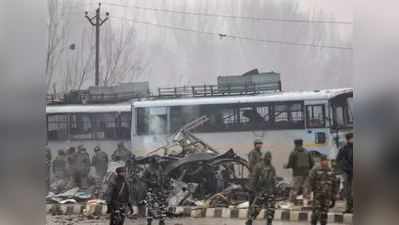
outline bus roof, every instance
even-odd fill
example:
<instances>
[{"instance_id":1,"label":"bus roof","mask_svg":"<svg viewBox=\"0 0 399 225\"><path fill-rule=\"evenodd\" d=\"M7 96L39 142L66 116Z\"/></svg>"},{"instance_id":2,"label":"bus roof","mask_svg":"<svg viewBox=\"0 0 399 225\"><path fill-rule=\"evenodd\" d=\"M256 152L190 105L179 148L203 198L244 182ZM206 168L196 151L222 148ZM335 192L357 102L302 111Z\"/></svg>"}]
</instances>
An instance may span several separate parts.
<instances>
[{"instance_id":1,"label":"bus roof","mask_svg":"<svg viewBox=\"0 0 399 225\"><path fill-rule=\"evenodd\" d=\"M117 112L130 112L131 110L131 105L132 104L129 103L125 104L118 104L96 105L58 105L46 106L46 114L53 114L72 113L96 113Z\"/></svg>"},{"instance_id":2,"label":"bus roof","mask_svg":"<svg viewBox=\"0 0 399 225\"><path fill-rule=\"evenodd\" d=\"M329 89L313 91L293 92L279 92L268 94L246 96L212 97L190 98L178 99L156 100L139 101L133 103L135 108L156 107L180 106L189 105L198 105L221 104L248 103L265 102L293 101L308 100L327 100L342 94L349 93L353 93L353 88L343 88L339 89Z\"/></svg>"}]
</instances>

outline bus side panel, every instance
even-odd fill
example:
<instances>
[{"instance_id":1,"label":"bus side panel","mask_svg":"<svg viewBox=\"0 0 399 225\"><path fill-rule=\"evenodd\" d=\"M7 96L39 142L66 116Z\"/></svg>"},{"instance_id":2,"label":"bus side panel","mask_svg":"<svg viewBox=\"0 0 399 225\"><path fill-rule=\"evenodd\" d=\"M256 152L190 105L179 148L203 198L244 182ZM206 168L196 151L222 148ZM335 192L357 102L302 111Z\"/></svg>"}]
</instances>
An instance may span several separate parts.
<instances>
[{"instance_id":1,"label":"bus side panel","mask_svg":"<svg viewBox=\"0 0 399 225\"><path fill-rule=\"evenodd\" d=\"M195 133L195 135L222 153L232 148L238 154L246 159L247 159L249 151L253 149L253 143L254 139L259 138L263 140L264 144L264 151L268 150L272 152L273 159L273 163L279 176L290 177L291 171L283 168L283 167L288 161L289 154L294 149L293 140L299 138L304 139L304 147L311 151L318 151L324 153L330 152L331 144L328 137L326 144L315 144L315 132L309 133L305 130L274 130L272 131L235 132L201 133ZM156 149L166 144L167 144L167 136L148 136L138 136L134 137L133 150L138 153L147 154ZM318 129L318 131L328 133L328 129ZM163 154L159 150L158 154Z\"/></svg>"}]
</instances>

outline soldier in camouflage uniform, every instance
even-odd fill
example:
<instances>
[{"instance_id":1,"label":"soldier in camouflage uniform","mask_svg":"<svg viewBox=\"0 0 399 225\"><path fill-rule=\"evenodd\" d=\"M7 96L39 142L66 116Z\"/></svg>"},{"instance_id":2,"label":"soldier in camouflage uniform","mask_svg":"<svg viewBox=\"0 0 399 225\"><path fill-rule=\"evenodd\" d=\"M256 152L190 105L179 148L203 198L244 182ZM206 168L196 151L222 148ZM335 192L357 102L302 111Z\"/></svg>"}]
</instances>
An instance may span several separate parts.
<instances>
[{"instance_id":1,"label":"soldier in camouflage uniform","mask_svg":"<svg viewBox=\"0 0 399 225\"><path fill-rule=\"evenodd\" d=\"M275 198L274 193L276 173L274 168L271 163L272 156L270 152L266 152L263 158L263 162L259 162L255 167L250 181L251 190L254 194L255 198L249 207L248 218L246 225L252 225L252 221L255 220L262 208L265 208L266 212L267 221L267 225L271 225L274 218Z\"/></svg>"},{"instance_id":2,"label":"soldier in camouflage uniform","mask_svg":"<svg viewBox=\"0 0 399 225\"><path fill-rule=\"evenodd\" d=\"M250 152L248 155L248 160L249 170L251 173L254 169L257 163L261 161L262 153L262 151L261 153L263 143L262 140L258 139L257 138L254 142L254 149L250 151Z\"/></svg>"},{"instance_id":3,"label":"soldier in camouflage uniform","mask_svg":"<svg viewBox=\"0 0 399 225\"><path fill-rule=\"evenodd\" d=\"M163 175L162 168L154 158L150 163L149 167L145 170L142 179L146 184L148 188L144 201L146 209L147 225L151 225L154 219L159 219L159 225L164 225L166 216L167 206L167 201L166 201L168 194L167 189L168 191L168 183L165 176Z\"/></svg>"},{"instance_id":4,"label":"soldier in camouflage uniform","mask_svg":"<svg viewBox=\"0 0 399 225\"><path fill-rule=\"evenodd\" d=\"M154 191L152 188L149 188L146 194L144 202L145 202L146 211L147 225L151 225L153 220L155 219L159 219L159 225L164 225L165 223L165 219L167 215L166 213L167 211L167 202L165 193L161 192Z\"/></svg>"},{"instance_id":5,"label":"soldier in camouflage uniform","mask_svg":"<svg viewBox=\"0 0 399 225\"><path fill-rule=\"evenodd\" d=\"M316 225L319 220L321 225L327 225L328 214L329 208L335 207L335 198L337 193L338 185L338 180L334 171L330 168L329 163L326 156L322 156L320 161L320 165L312 169L308 178L307 186L308 186L307 190L313 192L312 216L311 221L311 225Z\"/></svg>"},{"instance_id":6,"label":"soldier in camouflage uniform","mask_svg":"<svg viewBox=\"0 0 399 225\"><path fill-rule=\"evenodd\" d=\"M255 166L261 161L262 156L262 152L261 152L263 144L262 140L258 139L257 138L254 142L254 149L249 152L248 157L248 162L249 176L251 177L253 174ZM255 197L251 191L249 194L249 204L251 205Z\"/></svg>"}]
</instances>

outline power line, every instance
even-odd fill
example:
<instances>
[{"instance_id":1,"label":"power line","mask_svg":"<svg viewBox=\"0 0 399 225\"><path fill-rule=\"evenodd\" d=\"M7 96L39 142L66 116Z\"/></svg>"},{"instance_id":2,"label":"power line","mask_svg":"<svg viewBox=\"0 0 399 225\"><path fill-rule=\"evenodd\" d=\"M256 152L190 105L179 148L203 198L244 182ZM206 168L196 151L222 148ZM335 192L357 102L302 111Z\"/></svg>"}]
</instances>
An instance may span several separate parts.
<instances>
[{"instance_id":1,"label":"power line","mask_svg":"<svg viewBox=\"0 0 399 225\"><path fill-rule=\"evenodd\" d=\"M132 22L135 23L144 24L168 29L194 33L204 34L212 36L216 36L222 39L222 38L226 38L237 39L256 42L263 43L278 44L282 45L297 46L307 47L324 48L330 49L347 50L352 50L352 48L350 47L333 46L327 45L323 45L308 43L302 43L283 41L263 39L259 39L250 37L221 33L206 31L202 31L189 28L180 27L169 25L154 23L153 23L146 21L142 21L134 19L129 18L125 18L113 16L109 16L112 18L123 20L127 20Z\"/></svg>"},{"instance_id":2,"label":"power line","mask_svg":"<svg viewBox=\"0 0 399 225\"><path fill-rule=\"evenodd\" d=\"M316 20L294 19L285 19L257 17L242 16L226 15L220 14L202 13L198 12L182 11L165 9L145 7L134 5L133 6L127 5L118 4L114 3L109 3L105 2L102 4L113 6L129 8L135 8L135 9L167 13L178 14L196 16L216 17L223 18L234 19L238 19L254 21L266 21L273 22L296 23L319 24L333 24L352 25L352 22L348 21L325 20Z\"/></svg>"}]
</instances>

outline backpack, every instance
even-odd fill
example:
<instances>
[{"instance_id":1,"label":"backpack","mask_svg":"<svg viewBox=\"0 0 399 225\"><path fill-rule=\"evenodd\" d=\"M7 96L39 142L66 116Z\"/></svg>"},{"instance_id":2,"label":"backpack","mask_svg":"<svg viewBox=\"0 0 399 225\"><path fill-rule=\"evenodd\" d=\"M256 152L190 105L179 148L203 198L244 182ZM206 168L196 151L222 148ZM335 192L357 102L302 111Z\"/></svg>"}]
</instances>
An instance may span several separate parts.
<instances>
[{"instance_id":1,"label":"backpack","mask_svg":"<svg viewBox=\"0 0 399 225\"><path fill-rule=\"evenodd\" d=\"M309 168L309 170L311 166L310 163L310 157L309 153L305 150L301 151L297 151L296 154L296 168Z\"/></svg>"}]
</instances>

